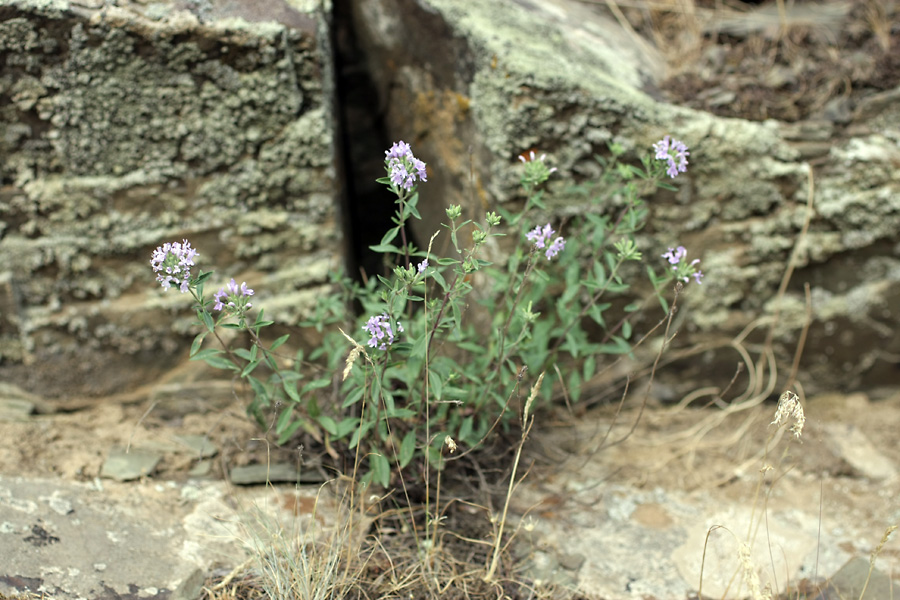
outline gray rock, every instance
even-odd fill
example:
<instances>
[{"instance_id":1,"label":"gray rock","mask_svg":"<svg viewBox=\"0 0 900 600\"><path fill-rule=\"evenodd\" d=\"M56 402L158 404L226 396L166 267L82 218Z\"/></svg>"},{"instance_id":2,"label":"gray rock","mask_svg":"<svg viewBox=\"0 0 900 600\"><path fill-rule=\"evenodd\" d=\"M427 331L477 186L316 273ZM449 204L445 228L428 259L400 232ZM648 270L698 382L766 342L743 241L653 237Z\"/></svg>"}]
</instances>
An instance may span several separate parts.
<instances>
[{"instance_id":1,"label":"gray rock","mask_svg":"<svg viewBox=\"0 0 900 600\"><path fill-rule=\"evenodd\" d=\"M852 424L836 423L830 423L823 426L826 433L826 442L835 454L846 462L861 475L877 481L896 477L898 473L897 465L874 446L860 430Z\"/></svg>"},{"instance_id":2,"label":"gray rock","mask_svg":"<svg viewBox=\"0 0 900 600\"><path fill-rule=\"evenodd\" d=\"M298 469L295 464L283 463L270 464L272 465L259 464L236 467L230 471L231 482L237 485L258 485L270 483L316 483L325 481L317 471L308 468Z\"/></svg>"},{"instance_id":3,"label":"gray rock","mask_svg":"<svg viewBox=\"0 0 900 600\"><path fill-rule=\"evenodd\" d=\"M35 412L35 408L34 404L24 399L4 398L0 398L0 420L9 421L22 421L26 420Z\"/></svg>"},{"instance_id":4,"label":"gray rock","mask_svg":"<svg viewBox=\"0 0 900 600\"><path fill-rule=\"evenodd\" d=\"M113 479L121 482L134 480L150 475L162 458L162 454L144 449L132 448L127 451L123 448L112 448L101 469L100 476L106 478Z\"/></svg>"},{"instance_id":5,"label":"gray rock","mask_svg":"<svg viewBox=\"0 0 900 600\"><path fill-rule=\"evenodd\" d=\"M199 458L209 458L214 456L218 453L218 449L207 436L195 435L179 435L173 437L173 440L183 445L185 449Z\"/></svg>"},{"instance_id":6,"label":"gray rock","mask_svg":"<svg viewBox=\"0 0 900 600\"><path fill-rule=\"evenodd\" d=\"M333 75L325 17L316 2L217 2L207 14L195 15L180 2L153 3L9 0L0 17L0 43L9 67L0 78L0 88L17 101L0 114L0 129L10 132L0 140L4 211L0 249L0 359L0 379L39 389L49 397L118 393L128 386L144 385L181 360L195 333L190 297L158 288L148 263L154 246L188 237L199 253L197 268L216 272L209 294L233 277L247 279L259 296L267 297L266 316L289 325L305 314L339 258L340 239L332 123Z\"/></svg>"},{"instance_id":7,"label":"gray rock","mask_svg":"<svg viewBox=\"0 0 900 600\"><path fill-rule=\"evenodd\" d=\"M809 281L812 288L812 321L806 347L822 349L815 359L803 362L801 378L814 391L885 386L897 380L881 353L900 353L896 308L900 303L900 259L892 251L900 225L900 184L895 177L900 127L893 91L861 104L855 113L853 137L825 122L784 127L774 120L756 122L715 116L669 104L659 92L661 59L641 42L624 34L621 26L580 2L555 0L545 2L424 0L408 5L398 0L359 0L355 3L364 51L382 94L391 138L407 140L437 174L420 188L421 240L439 230L446 204L461 204L467 217L480 218L486 208L500 205L515 210L521 201L518 153L537 147L559 171L547 185L548 212L558 221L589 208L565 190L568 183L596 180L601 170L592 156L614 141L625 148L625 161L634 162L666 133L691 146L691 166L678 182L680 193L659 193L651 199L651 225L638 241L647 256L661 253L678 240L689 240L709 277L682 297L688 321L678 338L693 344L737 334L761 315L781 315L774 341L779 364L789 364L808 313L801 285L792 286L778 306L772 301L807 215L809 159L816 158L814 222L796 257L795 281ZM733 360L711 351L698 359L696 375L733 372ZM832 13L793 12L837 24L846 5ZM825 120L844 122L846 106L823 115ZM690 369L677 374L680 381L690 381L696 372Z\"/></svg>"},{"instance_id":8,"label":"gray rock","mask_svg":"<svg viewBox=\"0 0 900 600\"><path fill-rule=\"evenodd\" d=\"M44 479L0 478L0 598L30 593L62 600L105 597L152 598L175 600L195 600L206 576L217 565L237 566L247 558L241 542L241 527L257 521L251 514L280 519L284 526L290 528L294 514L281 508L284 497L300 494L312 503L320 492L320 486L299 490L294 487L236 491L220 482L181 484L126 484L110 481L87 484ZM316 503L320 518L335 523L332 505L324 500ZM57 501L65 501L72 510L61 512Z\"/></svg>"},{"instance_id":9,"label":"gray rock","mask_svg":"<svg viewBox=\"0 0 900 600\"><path fill-rule=\"evenodd\" d=\"M892 582L889 575L876 568L870 572L870 562L863 557L856 557L847 562L841 569L830 578L828 587L832 588L836 593L836 598L852 598L862 600L872 600L887 599L892 597L892 591L896 586ZM864 588L865 594L861 595Z\"/></svg>"}]
</instances>

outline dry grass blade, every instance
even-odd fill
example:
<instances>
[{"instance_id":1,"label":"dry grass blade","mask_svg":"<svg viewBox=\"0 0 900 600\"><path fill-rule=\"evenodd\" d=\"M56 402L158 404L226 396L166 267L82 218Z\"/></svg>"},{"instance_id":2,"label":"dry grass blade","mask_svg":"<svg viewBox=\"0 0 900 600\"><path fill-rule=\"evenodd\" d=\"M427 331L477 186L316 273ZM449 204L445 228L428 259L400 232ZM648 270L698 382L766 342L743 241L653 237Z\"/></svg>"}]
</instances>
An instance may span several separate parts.
<instances>
[{"instance_id":1,"label":"dry grass blade","mask_svg":"<svg viewBox=\"0 0 900 600\"><path fill-rule=\"evenodd\" d=\"M800 27L814 29L828 34L830 38L834 38L842 23L852 9L852 3L844 1L817 4L795 3L785 6L780 3L761 5L748 12L722 11L715 11L703 25L704 33L726 33L734 35L743 36L771 31L786 30Z\"/></svg>"}]
</instances>

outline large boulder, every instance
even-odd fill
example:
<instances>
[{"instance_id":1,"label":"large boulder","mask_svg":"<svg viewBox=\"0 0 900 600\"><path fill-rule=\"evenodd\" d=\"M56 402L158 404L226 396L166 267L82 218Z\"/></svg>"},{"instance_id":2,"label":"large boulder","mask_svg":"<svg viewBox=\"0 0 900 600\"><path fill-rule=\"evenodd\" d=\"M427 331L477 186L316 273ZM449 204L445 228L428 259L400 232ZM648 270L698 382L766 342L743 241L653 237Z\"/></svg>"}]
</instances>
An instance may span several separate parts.
<instances>
[{"instance_id":1,"label":"large boulder","mask_svg":"<svg viewBox=\"0 0 900 600\"><path fill-rule=\"evenodd\" d=\"M728 347L730 338L756 323L746 343L763 343L773 319L776 357L784 382L806 318L803 284L811 284L811 325L801 368L801 381L810 389L873 387L896 382L896 360L900 347L896 326L900 301L900 262L897 231L900 226L900 196L894 171L899 157L895 90L858 99L853 113L839 118L824 110L821 118L799 123L724 118L669 102L661 90L663 61L648 44L600 12L606 8L567 0L541 2L442 0L354 0L354 23L381 91L389 131L410 143L432 170L428 185L422 188L423 240L436 231L447 203L462 203L471 218L480 218L486 208L500 204L512 209L519 201L517 155L533 147L546 154L560 175L548 185L556 215L575 214L585 207L565 189L566 183L590 181L600 173L594 154L608 155L607 144L620 143L634 162L667 133L691 146L691 167L678 181L678 193L661 192L651 199L651 221L640 241L645 256L656 257L679 243L701 260L706 277L702 286L690 286L685 300L691 307L676 344L706 343L711 349L694 356L695 375L724 387L742 358ZM811 180L816 183L811 227L791 258L807 216ZM791 260L795 269L783 299L776 294ZM697 378L683 372L677 374L684 388L697 385ZM656 316L645 321L644 331L659 320Z\"/></svg>"},{"instance_id":2,"label":"large boulder","mask_svg":"<svg viewBox=\"0 0 900 600\"><path fill-rule=\"evenodd\" d=\"M12 380L47 395L106 393L141 383L183 358L194 328L189 296L159 288L148 263L153 249L164 242L188 239L199 252L198 269L218 271L209 286L216 289L231 277L247 281L275 320L292 324L310 304L341 256L333 128L333 75L326 14L308 3L286 0L245 3L236 2L124 3L15 0L0 5L0 221L0 379Z\"/></svg>"}]
</instances>

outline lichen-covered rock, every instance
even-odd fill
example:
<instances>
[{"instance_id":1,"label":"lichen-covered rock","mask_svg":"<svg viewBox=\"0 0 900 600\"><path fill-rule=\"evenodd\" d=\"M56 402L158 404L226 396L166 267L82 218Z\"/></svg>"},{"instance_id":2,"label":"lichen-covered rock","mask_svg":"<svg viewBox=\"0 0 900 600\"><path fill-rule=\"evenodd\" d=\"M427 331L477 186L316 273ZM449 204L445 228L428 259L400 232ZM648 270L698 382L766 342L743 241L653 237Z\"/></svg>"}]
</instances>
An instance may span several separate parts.
<instances>
[{"instance_id":1,"label":"lichen-covered rock","mask_svg":"<svg viewBox=\"0 0 900 600\"><path fill-rule=\"evenodd\" d=\"M461 203L473 219L498 202L512 209L518 200L519 153L534 148L546 153L561 175L548 184L556 214L574 214L584 208L564 190L568 181L585 182L600 174L593 154L605 154L612 141L626 148L626 160L635 161L666 133L691 146L690 169L679 180L679 193L660 193L652 200L651 221L640 241L645 256L653 257L680 243L701 259L706 279L682 300L692 306L676 343L704 342L717 349L702 354L700 375L724 388L742 357L723 342L761 317L780 316L774 339L782 376L788 372L806 315L803 282L812 284L812 322L801 373L808 390L896 384L897 327L900 298L900 184L894 174L899 157L900 121L888 114L895 102L873 99L862 102L846 130L831 121L790 124L724 118L667 103L659 89L662 61L646 43L583 3L564 0L540 2L441 0L355 0L355 21L381 91L392 138L411 142L433 175L421 192L419 210L427 218L420 234L424 240L437 230L447 203ZM815 158L815 214L807 237L794 257L796 269L783 301L774 301L806 216L811 158ZM762 325L747 339L761 342L767 333ZM696 381L680 372L681 383L696 386Z\"/></svg>"},{"instance_id":2,"label":"lichen-covered rock","mask_svg":"<svg viewBox=\"0 0 900 600\"><path fill-rule=\"evenodd\" d=\"M122 3L13 0L0 8L0 266L0 379L16 381L47 396L112 391L142 382L181 359L193 329L189 296L160 290L148 265L153 247L187 238L198 251L197 268L216 271L214 287L232 277L249 282L269 315L282 323L294 323L339 260L340 233L335 203L332 67L323 5L295 0L269 0L252 3Z\"/></svg>"}]
</instances>

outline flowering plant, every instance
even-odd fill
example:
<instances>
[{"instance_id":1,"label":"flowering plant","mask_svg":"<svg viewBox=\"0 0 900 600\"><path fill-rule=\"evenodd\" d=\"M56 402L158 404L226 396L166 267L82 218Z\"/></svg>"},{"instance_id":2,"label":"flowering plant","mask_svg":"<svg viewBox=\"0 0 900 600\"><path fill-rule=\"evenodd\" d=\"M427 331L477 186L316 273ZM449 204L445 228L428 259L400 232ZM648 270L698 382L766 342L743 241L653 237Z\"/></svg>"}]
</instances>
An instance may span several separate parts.
<instances>
[{"instance_id":1,"label":"flowering plant","mask_svg":"<svg viewBox=\"0 0 900 600\"><path fill-rule=\"evenodd\" d=\"M596 373L598 356L631 352L634 316L643 305L639 302L615 306L616 318L609 319L614 306L606 296L620 296L629 290L627 264L644 260L633 235L646 223L647 209L641 197L658 187L669 187L662 179L686 171L688 147L665 136L639 166L619 164L623 149L612 145L610 159L600 159L605 175L596 184L571 189L585 198L585 211L559 221L546 206L541 187L557 169L546 166L546 156L522 155L524 202L521 212L500 209L477 220L464 219L460 205L447 207L445 229L454 251L445 257L415 246L405 235L409 219L418 219L418 185L427 181L426 164L414 155L409 144L397 141L385 154L385 177L378 179L397 197L393 225L371 250L383 254L393 270L360 284L342 275L334 278L336 294L321 297L312 319L302 324L324 332L324 342L306 358L301 349L289 370L281 367L272 353L288 340L284 335L266 347L259 333L269 324L261 311L251 320L253 290L233 279L208 299L203 288L211 273L190 274L198 253L187 242L166 244L155 250L151 263L161 286L192 294L202 330L192 345L191 357L234 372L248 383L253 395L248 411L263 424L269 412L276 411L274 432L281 444L301 429L331 447L338 443L368 459L370 469L364 480L389 485L394 466L399 473L419 454L438 469L448 460L479 447L494 430L505 430L521 413L519 386L528 372L556 372L568 398L578 400L584 383ZM667 310L661 289L673 280L702 282L696 259L688 264L684 247L678 246L661 255L670 266L659 275L647 266L655 295ZM201 349L204 339L220 326L249 332L251 348L232 348L219 337L221 347ZM489 262L484 249L489 240L506 236L511 242L503 259ZM323 402L317 389L335 389L337 402ZM473 275L487 282L473 295ZM265 364L271 375L260 379L255 370ZM540 388L545 398L553 394L553 385ZM613 189L619 202L606 205ZM302 370L317 361L316 369Z\"/></svg>"}]
</instances>

